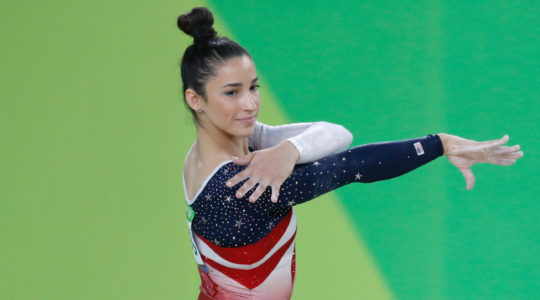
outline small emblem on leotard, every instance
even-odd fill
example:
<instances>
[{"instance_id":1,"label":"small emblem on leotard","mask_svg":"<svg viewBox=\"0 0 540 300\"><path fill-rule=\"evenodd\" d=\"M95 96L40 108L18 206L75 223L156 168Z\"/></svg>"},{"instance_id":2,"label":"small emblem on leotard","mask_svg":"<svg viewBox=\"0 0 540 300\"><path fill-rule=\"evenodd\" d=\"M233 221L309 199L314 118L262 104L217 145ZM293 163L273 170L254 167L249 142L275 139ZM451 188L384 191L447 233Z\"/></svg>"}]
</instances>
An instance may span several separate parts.
<instances>
[{"instance_id":1,"label":"small emblem on leotard","mask_svg":"<svg viewBox=\"0 0 540 300\"><path fill-rule=\"evenodd\" d=\"M420 142L416 142L415 144L414 142L414 146L417 154L419 156L424 154L424 150Z\"/></svg>"},{"instance_id":2,"label":"small emblem on leotard","mask_svg":"<svg viewBox=\"0 0 540 300\"><path fill-rule=\"evenodd\" d=\"M189 204L186 209L186 215L188 222L192 222L193 219L195 215L195 212Z\"/></svg>"}]
</instances>

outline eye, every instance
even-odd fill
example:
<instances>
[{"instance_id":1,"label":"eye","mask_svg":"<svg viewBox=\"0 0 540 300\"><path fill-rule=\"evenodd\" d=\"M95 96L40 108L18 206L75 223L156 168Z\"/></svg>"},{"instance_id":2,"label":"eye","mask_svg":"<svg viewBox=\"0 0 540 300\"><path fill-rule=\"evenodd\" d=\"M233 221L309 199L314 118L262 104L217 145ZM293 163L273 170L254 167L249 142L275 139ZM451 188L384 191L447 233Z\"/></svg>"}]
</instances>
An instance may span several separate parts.
<instances>
[{"instance_id":1,"label":"eye","mask_svg":"<svg viewBox=\"0 0 540 300\"><path fill-rule=\"evenodd\" d=\"M250 90L253 91L258 91L258 90L260 86L261 85L256 84L258 85L254 85L250 87Z\"/></svg>"},{"instance_id":2,"label":"eye","mask_svg":"<svg viewBox=\"0 0 540 300\"><path fill-rule=\"evenodd\" d=\"M231 91L227 91L223 93L225 96L234 96L238 93L234 90L229 90Z\"/></svg>"}]
</instances>

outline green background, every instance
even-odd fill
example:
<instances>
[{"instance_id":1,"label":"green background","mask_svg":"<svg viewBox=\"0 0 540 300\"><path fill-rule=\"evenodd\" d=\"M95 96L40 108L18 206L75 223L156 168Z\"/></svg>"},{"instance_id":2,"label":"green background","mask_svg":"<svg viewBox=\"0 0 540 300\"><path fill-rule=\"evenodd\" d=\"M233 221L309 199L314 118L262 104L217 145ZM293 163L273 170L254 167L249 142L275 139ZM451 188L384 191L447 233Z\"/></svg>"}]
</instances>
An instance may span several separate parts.
<instances>
[{"instance_id":1,"label":"green background","mask_svg":"<svg viewBox=\"0 0 540 300\"><path fill-rule=\"evenodd\" d=\"M200 281L191 252L185 220L185 203L181 182L181 170L184 157L195 136L193 125L182 101L178 62L190 39L176 28L176 17L195 6L209 6L215 14L217 31L238 41L252 54L262 81L262 110L260 120L269 124L323 120L343 124L355 135L353 145L416 137L431 133L445 132L480 140L493 139L509 133L511 144L520 144L526 156L512 167L481 165L473 167L478 182L472 191L466 191L463 177L443 158L398 179L370 184L355 184L298 207L297 278L293 299L534 299L540 298L540 255L538 134L540 109L540 4L536 1L272 1L262 2L240 1L34 1L2 1L0 21L0 299L195 299Z\"/></svg>"}]
</instances>

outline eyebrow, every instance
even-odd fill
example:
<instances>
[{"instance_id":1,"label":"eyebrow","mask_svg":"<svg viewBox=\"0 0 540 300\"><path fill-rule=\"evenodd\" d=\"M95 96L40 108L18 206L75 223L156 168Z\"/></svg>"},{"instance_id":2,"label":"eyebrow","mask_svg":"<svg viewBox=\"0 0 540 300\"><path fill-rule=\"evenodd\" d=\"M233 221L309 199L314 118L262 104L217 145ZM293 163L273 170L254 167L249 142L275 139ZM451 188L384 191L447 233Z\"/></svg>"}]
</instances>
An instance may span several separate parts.
<instances>
[{"instance_id":1,"label":"eyebrow","mask_svg":"<svg viewBox=\"0 0 540 300\"><path fill-rule=\"evenodd\" d=\"M237 87L242 86L242 83L229 83L223 86L222 87L222 88L231 87ZM258 81L258 77L257 77L253 79L251 83L253 84L254 82Z\"/></svg>"}]
</instances>

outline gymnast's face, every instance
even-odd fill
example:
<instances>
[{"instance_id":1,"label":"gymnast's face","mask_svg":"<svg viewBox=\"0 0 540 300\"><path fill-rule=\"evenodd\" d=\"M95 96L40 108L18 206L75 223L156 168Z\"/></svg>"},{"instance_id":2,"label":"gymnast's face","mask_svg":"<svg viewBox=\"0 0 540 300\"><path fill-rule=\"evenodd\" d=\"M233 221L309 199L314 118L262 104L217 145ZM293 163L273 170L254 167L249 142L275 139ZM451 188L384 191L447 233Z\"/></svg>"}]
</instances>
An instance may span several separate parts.
<instances>
[{"instance_id":1,"label":"gymnast's face","mask_svg":"<svg viewBox=\"0 0 540 300\"><path fill-rule=\"evenodd\" d=\"M247 137L253 133L254 128L260 105L260 99L258 87L258 79L254 63L249 56L245 55L228 59L225 63L217 68L215 75L211 77L205 85L206 97L204 112L201 119L204 123L203 126L210 126L229 135L237 137Z\"/></svg>"}]
</instances>

